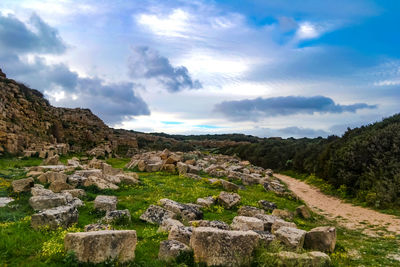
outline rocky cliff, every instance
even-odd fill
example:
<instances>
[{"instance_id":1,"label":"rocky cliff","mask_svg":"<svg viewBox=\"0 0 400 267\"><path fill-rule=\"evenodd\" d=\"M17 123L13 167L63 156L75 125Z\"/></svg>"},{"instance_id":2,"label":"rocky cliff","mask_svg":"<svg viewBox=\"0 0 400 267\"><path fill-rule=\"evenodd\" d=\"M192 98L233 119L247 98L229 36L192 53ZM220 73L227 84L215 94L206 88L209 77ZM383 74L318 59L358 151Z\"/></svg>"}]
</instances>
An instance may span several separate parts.
<instances>
[{"instance_id":1,"label":"rocky cliff","mask_svg":"<svg viewBox=\"0 0 400 267\"><path fill-rule=\"evenodd\" d=\"M99 146L111 151L124 150L125 154L130 150L138 148L137 144L135 134L125 131L117 131L104 124L102 120L93 114L90 110L77 108L76 109L58 108L51 106L39 91L30 88L7 77L0 68L0 153L4 153L19 154L25 151L39 152L50 146L57 148L61 142L61 152L65 153L69 151L79 152L88 150Z\"/></svg>"}]
</instances>

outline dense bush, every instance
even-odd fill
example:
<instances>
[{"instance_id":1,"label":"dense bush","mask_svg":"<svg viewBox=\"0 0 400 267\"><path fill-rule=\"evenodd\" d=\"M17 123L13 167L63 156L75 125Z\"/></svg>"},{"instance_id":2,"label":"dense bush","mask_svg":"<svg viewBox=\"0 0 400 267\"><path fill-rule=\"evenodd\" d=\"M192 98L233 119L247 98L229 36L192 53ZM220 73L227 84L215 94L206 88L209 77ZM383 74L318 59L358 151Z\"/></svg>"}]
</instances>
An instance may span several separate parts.
<instances>
[{"instance_id":1,"label":"dense bush","mask_svg":"<svg viewBox=\"0 0 400 267\"><path fill-rule=\"evenodd\" d=\"M326 138L304 139L290 139L267 138L258 143L222 148L221 152L229 154L236 154L242 158L248 160L257 165L278 170L292 170L304 173L313 174L323 179L344 195L377 207L400 206L400 113L377 123L353 129L348 129L342 137L332 136Z\"/></svg>"}]
</instances>

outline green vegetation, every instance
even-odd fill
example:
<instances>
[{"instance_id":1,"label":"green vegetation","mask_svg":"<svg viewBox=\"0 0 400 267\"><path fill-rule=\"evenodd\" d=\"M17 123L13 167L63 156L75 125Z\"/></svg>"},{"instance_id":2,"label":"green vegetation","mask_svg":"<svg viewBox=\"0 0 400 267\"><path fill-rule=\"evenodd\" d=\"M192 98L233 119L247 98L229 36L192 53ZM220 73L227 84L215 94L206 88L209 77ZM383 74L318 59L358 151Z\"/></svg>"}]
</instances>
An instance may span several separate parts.
<instances>
[{"instance_id":1,"label":"green vegetation","mask_svg":"<svg viewBox=\"0 0 400 267\"><path fill-rule=\"evenodd\" d=\"M228 154L236 154L243 159L247 159L254 164L267 168L271 168L277 171L292 170L299 173L314 174L328 184L327 187L332 186L332 190L339 191L341 195L366 205L381 209L400 208L400 113L380 122L354 129L350 129L340 138L336 136L331 136L327 138L304 139L293 139L267 138L257 143L221 148L220 152Z\"/></svg>"},{"instance_id":2,"label":"green vegetation","mask_svg":"<svg viewBox=\"0 0 400 267\"><path fill-rule=\"evenodd\" d=\"M130 223L122 222L113 226L117 229L133 229L137 231L138 237L138 242L135 261L129 265L134 266L167 266L157 259L159 245L160 241L167 239L167 233L157 233L158 226L153 225L140 221L139 217L147 208L151 204L156 204L162 198L168 198L185 203L190 202L195 202L198 197L215 196L223 189L217 185L211 185L203 181L198 181L160 172L157 173L139 173L141 184L132 186L122 185L118 191L107 190L101 191L93 187L86 188L87 196L84 200L86 205L79 210L79 220L78 224L66 230L51 231L46 229L35 231L30 226L30 216L33 212L28 205L29 194L22 194L16 202L10 203L8 207L0 209L0 263L9 266L29 265L34 266L77 266L73 255L64 253L63 238L67 232L82 231L85 225L95 222L104 215L93 208L93 200L97 194L117 195L118 199L118 209L129 209L133 219ZM364 235L359 231L347 230L337 225L338 233L337 249L331 255L334 266L398 266L399 262L393 259L387 255L398 255L400 237L387 234L376 237L371 237ZM256 206L258 200L263 199L275 202L279 208L294 211L301 202L280 197L271 192L267 192L258 184L239 191L242 198L241 205L251 205ZM237 214L237 210L226 210L218 205L204 210L204 219L213 220L220 220L230 223ZM307 230L322 225L336 225L335 222L326 221L323 217L314 214L312 219L306 220L295 217L294 222L301 228ZM277 251L281 248L278 244L257 252L254 266L275 266L268 263L267 252ZM15 170L18 174L21 170L20 166L27 166L26 161L14 159L6 159L13 164L5 164L1 158L1 166L6 166L6 169L0 169L0 174L6 171L10 174ZM8 193L11 180L21 178L21 175L10 175L1 179L0 192ZM172 266L190 266L190 255L170 264ZM129 159L113 159L107 161L115 167L122 167ZM18 205L18 214L14 213L17 209L13 210L14 204ZM111 266L115 263L111 262L107 266ZM38 163L33 159L32 164Z\"/></svg>"}]
</instances>

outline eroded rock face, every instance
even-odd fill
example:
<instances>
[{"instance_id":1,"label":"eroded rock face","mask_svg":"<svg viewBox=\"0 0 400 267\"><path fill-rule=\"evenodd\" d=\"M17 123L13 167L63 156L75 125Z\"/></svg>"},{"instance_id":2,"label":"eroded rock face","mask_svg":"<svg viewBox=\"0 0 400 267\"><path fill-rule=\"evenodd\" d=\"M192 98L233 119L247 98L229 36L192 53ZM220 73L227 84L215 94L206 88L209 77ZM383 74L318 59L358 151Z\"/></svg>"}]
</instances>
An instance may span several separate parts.
<instances>
[{"instance_id":1,"label":"eroded rock face","mask_svg":"<svg viewBox=\"0 0 400 267\"><path fill-rule=\"evenodd\" d=\"M100 210L107 211L111 211L116 210L117 202L118 201L116 196L112 196L98 195L94 201L94 208Z\"/></svg>"},{"instance_id":2,"label":"eroded rock face","mask_svg":"<svg viewBox=\"0 0 400 267\"><path fill-rule=\"evenodd\" d=\"M78 222L78 210L73 206L60 206L51 209L47 209L40 212L32 215L31 220L31 226L35 229L42 227L48 227L54 230L58 228L58 227L67 228L73 224Z\"/></svg>"},{"instance_id":3,"label":"eroded rock face","mask_svg":"<svg viewBox=\"0 0 400 267\"><path fill-rule=\"evenodd\" d=\"M190 247L183 243L176 240L165 240L160 243L160 247L158 257L160 260L167 261L171 261L175 259L180 255L183 253L186 253L191 251Z\"/></svg>"},{"instance_id":4,"label":"eroded rock face","mask_svg":"<svg viewBox=\"0 0 400 267\"><path fill-rule=\"evenodd\" d=\"M290 248L297 249L302 248L304 243L305 236L307 232L303 230L295 228L289 227L281 227L273 234L275 234L277 239Z\"/></svg>"},{"instance_id":5,"label":"eroded rock face","mask_svg":"<svg viewBox=\"0 0 400 267\"><path fill-rule=\"evenodd\" d=\"M117 260L120 262L126 262L134 260L135 256L135 250L137 242L137 238L136 231L132 230L101 230L103 231L98 231L74 233L68 233L65 238L64 243L66 251L74 251L77 258L80 262L100 263L110 259Z\"/></svg>"},{"instance_id":6,"label":"eroded rock face","mask_svg":"<svg viewBox=\"0 0 400 267\"><path fill-rule=\"evenodd\" d=\"M164 220L171 219L175 219L177 216L174 212L170 211L158 206L154 205L150 205L148 209L140 216L140 219L147 222L160 225L162 224Z\"/></svg>"},{"instance_id":7,"label":"eroded rock face","mask_svg":"<svg viewBox=\"0 0 400 267\"><path fill-rule=\"evenodd\" d=\"M214 228L200 227L194 229L190 242L190 244L194 252L194 257L196 262L207 264L209 266L248 266L252 260L252 256L254 249L258 246L259 238L255 232L251 231L231 231L221 230Z\"/></svg>"},{"instance_id":8,"label":"eroded rock face","mask_svg":"<svg viewBox=\"0 0 400 267\"><path fill-rule=\"evenodd\" d=\"M218 201L220 205L227 209L231 209L232 207L237 206L240 202L241 199L239 195L236 193L221 192L218 197Z\"/></svg>"},{"instance_id":9,"label":"eroded rock face","mask_svg":"<svg viewBox=\"0 0 400 267\"><path fill-rule=\"evenodd\" d=\"M17 193L29 191L32 189L30 188L34 186L34 179L32 178L27 178L25 179L14 180L12 183L13 191Z\"/></svg>"},{"instance_id":10,"label":"eroded rock face","mask_svg":"<svg viewBox=\"0 0 400 267\"><path fill-rule=\"evenodd\" d=\"M234 230L240 230L245 231L250 230L263 231L264 229L264 224L262 220L252 217L240 216L236 216L233 220L231 227Z\"/></svg>"},{"instance_id":11,"label":"eroded rock face","mask_svg":"<svg viewBox=\"0 0 400 267\"><path fill-rule=\"evenodd\" d=\"M169 199L161 199L160 202L161 206L168 210L180 215L182 218L188 221L202 219L203 215L202 211L198 208L194 206L180 203Z\"/></svg>"},{"instance_id":12,"label":"eroded rock face","mask_svg":"<svg viewBox=\"0 0 400 267\"><path fill-rule=\"evenodd\" d=\"M332 253L334 251L336 242L336 228L334 227L326 226L324 227L319 227L311 229L306 235L305 238L304 244L304 248L309 249Z\"/></svg>"}]
</instances>

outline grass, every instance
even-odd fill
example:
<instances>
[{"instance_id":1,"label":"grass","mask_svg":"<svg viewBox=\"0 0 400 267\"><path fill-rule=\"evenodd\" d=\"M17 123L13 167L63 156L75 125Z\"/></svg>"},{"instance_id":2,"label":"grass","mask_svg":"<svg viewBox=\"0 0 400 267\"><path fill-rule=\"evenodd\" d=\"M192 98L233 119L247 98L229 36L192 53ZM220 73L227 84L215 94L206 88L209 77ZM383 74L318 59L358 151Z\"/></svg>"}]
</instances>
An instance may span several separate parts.
<instances>
[{"instance_id":1,"label":"grass","mask_svg":"<svg viewBox=\"0 0 400 267\"><path fill-rule=\"evenodd\" d=\"M337 197L349 203L360 206L373 209L380 212L387 214L394 215L400 217L400 208L387 208L383 209L372 206L365 202L362 202L353 197L349 197L346 193L344 188L339 188L337 189L332 186L322 179L317 177L314 175L304 174L289 170L290 171L285 171L281 172L281 173L297 179L305 182L306 183L314 186L321 190L323 193Z\"/></svg>"},{"instance_id":2,"label":"grass","mask_svg":"<svg viewBox=\"0 0 400 267\"><path fill-rule=\"evenodd\" d=\"M215 196L223 189L219 186L181 177L177 175L159 172L155 173L139 173L141 184L132 186L121 185L119 190L113 191L109 190L101 191L91 187L86 189L88 195L84 200L86 205L79 210L79 223L67 230L52 231L46 230L35 231L30 226L30 216L33 212L28 205L29 194L21 194L18 200L5 208L0 208L0 266L19 266L23 265L38 266L72 266L76 263L71 255L64 253L63 238L67 232L83 231L83 226L95 222L104 215L93 209L93 200L97 194L112 194L118 196L118 209L128 209L132 215L132 219L130 223L114 225L115 229L133 229L137 231L138 241L135 260L129 266L169 266L165 263L157 259L160 241L167 239L167 233L157 233L158 226L153 225L140 221L139 216L152 204L156 204L162 198L168 198L185 203L190 202L195 202L198 197ZM322 217L314 214L312 219L307 220L295 217L294 221L300 228L308 230L321 225L337 225L337 244L335 252L330 255L334 266L398 266L399 262L385 256L392 254L399 254L399 237L389 235L380 237L371 237L364 235L359 231L348 230L338 226L336 222L328 221ZM257 206L257 200L264 199L275 202L279 208L294 211L301 202L279 197L271 192L266 192L260 185L246 186L246 190L239 190L242 199L240 205L248 205ZM215 206L204 210L204 219L211 220L220 220L230 223L237 214L237 209L226 210L219 206ZM280 250L280 245L257 251L254 266L272 266L267 255L269 252ZM20 179L22 174L12 175L14 169L18 174L20 167L12 168L21 164L23 160L11 160L12 164L5 164L0 158L0 166L5 166L10 175L3 179L8 184L14 179ZM129 159L114 159L106 161L115 167L123 167ZM190 264L184 265L183 261L189 262L187 258L168 265L173 266L190 266ZM9 193L9 189L4 186L3 192ZM110 261L109 266L115 264ZM5 169L0 169L1 174ZM33 160L32 164L38 163Z\"/></svg>"}]
</instances>

